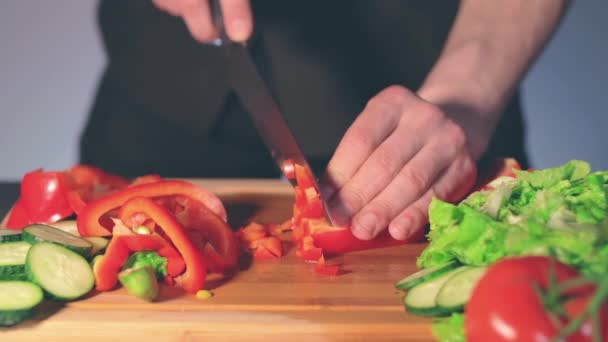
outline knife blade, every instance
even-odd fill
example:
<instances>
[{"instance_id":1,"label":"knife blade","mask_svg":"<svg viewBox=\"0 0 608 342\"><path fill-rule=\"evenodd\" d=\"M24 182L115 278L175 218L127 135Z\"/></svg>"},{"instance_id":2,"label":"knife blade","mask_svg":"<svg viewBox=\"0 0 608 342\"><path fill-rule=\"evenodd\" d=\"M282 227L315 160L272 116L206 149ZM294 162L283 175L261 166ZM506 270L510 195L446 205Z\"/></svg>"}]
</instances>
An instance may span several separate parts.
<instances>
[{"instance_id":1,"label":"knife blade","mask_svg":"<svg viewBox=\"0 0 608 342\"><path fill-rule=\"evenodd\" d=\"M252 119L255 127L281 172L289 180L293 186L297 185L294 180L287 177L287 173L285 161L291 160L305 168L314 178L314 186L319 190L318 181L289 126L278 105L271 95L252 58L246 43L233 42L228 37L224 28L221 9L218 0L211 0L211 9L214 22L220 36L212 43L223 50L228 66L228 77L229 83ZM319 193L328 223L334 224L328 209L326 199Z\"/></svg>"}]
</instances>

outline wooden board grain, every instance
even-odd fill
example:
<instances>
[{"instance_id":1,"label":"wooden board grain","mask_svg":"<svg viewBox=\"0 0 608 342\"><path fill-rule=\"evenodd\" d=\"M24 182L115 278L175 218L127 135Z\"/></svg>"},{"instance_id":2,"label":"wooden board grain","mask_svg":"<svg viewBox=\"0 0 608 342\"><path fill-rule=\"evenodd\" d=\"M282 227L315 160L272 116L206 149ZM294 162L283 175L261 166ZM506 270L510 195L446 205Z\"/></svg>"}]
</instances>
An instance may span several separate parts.
<instances>
[{"instance_id":1,"label":"wooden board grain","mask_svg":"<svg viewBox=\"0 0 608 342\"><path fill-rule=\"evenodd\" d=\"M415 260L424 247L423 243L403 246L352 253L333 260L343 263L347 272L337 277L323 277L315 274L313 265L305 263L296 257L291 248L288 255L278 260L244 263L242 270L230 279L212 279L209 284L214 294L212 299L199 300L174 288L162 287L160 300L155 303L147 303L130 296L122 289L104 293L93 293L85 299L61 305L46 303L35 319L13 328L0 330L0 341L136 341L140 340L159 341L272 341L276 340L305 341L374 341L383 340L432 341L429 320L406 314L401 303L402 294L394 289L393 283L416 270ZM231 224L236 227L251 220L267 223L281 222L291 216L292 191L287 183L269 180L195 180L218 194L226 204Z\"/></svg>"}]
</instances>

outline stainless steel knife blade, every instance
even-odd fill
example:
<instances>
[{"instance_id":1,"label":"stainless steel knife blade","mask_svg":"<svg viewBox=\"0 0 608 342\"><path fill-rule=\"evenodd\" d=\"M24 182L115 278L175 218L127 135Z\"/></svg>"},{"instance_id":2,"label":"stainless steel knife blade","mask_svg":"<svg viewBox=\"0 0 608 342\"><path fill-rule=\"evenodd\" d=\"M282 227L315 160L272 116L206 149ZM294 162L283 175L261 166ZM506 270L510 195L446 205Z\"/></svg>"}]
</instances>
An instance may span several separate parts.
<instances>
[{"instance_id":1,"label":"stainless steel knife blade","mask_svg":"<svg viewBox=\"0 0 608 342\"><path fill-rule=\"evenodd\" d=\"M223 49L228 66L229 83L250 115L258 132L268 149L283 175L286 175L285 160L291 160L305 168L314 176L315 185L319 190L317 177L312 170L288 124L279 107L271 95L252 58L246 44L231 41L227 36L224 27L218 0L211 0L212 12L215 24L219 32L219 39L213 43ZM331 225L333 221L327 207L326 199L320 194L328 221ZM292 180L286 177L294 185Z\"/></svg>"}]
</instances>

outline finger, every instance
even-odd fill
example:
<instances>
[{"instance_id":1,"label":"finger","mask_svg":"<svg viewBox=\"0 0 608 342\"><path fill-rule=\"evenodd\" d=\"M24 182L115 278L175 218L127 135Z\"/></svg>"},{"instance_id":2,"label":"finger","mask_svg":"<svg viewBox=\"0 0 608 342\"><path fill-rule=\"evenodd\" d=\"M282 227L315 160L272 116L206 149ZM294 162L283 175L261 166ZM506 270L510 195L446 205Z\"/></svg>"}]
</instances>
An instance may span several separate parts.
<instances>
[{"instance_id":1,"label":"finger","mask_svg":"<svg viewBox=\"0 0 608 342\"><path fill-rule=\"evenodd\" d=\"M182 17L191 34L197 41L205 43L213 40L219 36L213 23L209 4L207 0L182 0L180 1L175 1L180 3L179 13Z\"/></svg>"},{"instance_id":2,"label":"finger","mask_svg":"<svg viewBox=\"0 0 608 342\"><path fill-rule=\"evenodd\" d=\"M360 211L353 219L352 230L354 235L362 239L371 239L384 230L395 217L402 211L423 196L431 187L444 170L448 168L455 160L464 148L466 141L463 130L458 126L449 121L445 121L441 133L436 135L403 168L390 184L375 198Z\"/></svg>"},{"instance_id":3,"label":"finger","mask_svg":"<svg viewBox=\"0 0 608 342\"><path fill-rule=\"evenodd\" d=\"M415 96L403 87L391 87L382 91L369 102L361 113L345 133L327 167L322 186L322 193L327 198L331 198L335 192L342 188L377 147L394 131L398 124L403 106Z\"/></svg>"},{"instance_id":4,"label":"finger","mask_svg":"<svg viewBox=\"0 0 608 342\"><path fill-rule=\"evenodd\" d=\"M474 184L477 172L475 164L468 154L462 154L439 178L433 188L428 191L425 195L401 212L389 225L389 232L392 237L399 240L406 240L419 233L428 222L429 218L429 204L434 196L442 200L451 202L459 200L469 192Z\"/></svg>"},{"instance_id":5,"label":"finger","mask_svg":"<svg viewBox=\"0 0 608 342\"><path fill-rule=\"evenodd\" d=\"M331 213L344 222L358 212L383 190L387 187L408 161L412 159L423 147L429 135L444 120L444 115L438 108L423 102L423 106L411 106L409 111L416 115L402 115L399 126L371 155L363 164L355 174L335 195L338 204Z\"/></svg>"},{"instance_id":6,"label":"finger","mask_svg":"<svg viewBox=\"0 0 608 342\"><path fill-rule=\"evenodd\" d=\"M234 41L241 42L246 40L251 36L253 29L253 23L252 12L250 4L250 0L222 0L221 5L226 31L229 38Z\"/></svg>"}]
</instances>

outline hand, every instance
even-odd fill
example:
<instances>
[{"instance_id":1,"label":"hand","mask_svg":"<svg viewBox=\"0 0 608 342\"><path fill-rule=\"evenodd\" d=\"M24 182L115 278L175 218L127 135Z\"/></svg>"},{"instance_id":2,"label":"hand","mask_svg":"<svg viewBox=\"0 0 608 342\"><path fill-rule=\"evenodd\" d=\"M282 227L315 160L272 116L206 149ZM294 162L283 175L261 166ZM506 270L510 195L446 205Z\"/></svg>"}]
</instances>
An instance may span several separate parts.
<instances>
[{"instance_id":1,"label":"hand","mask_svg":"<svg viewBox=\"0 0 608 342\"><path fill-rule=\"evenodd\" d=\"M328 166L322 190L329 202L329 209L339 225L350 225L354 235L363 240L371 239L387 228L394 239L404 240L418 232L428 221L428 206L433 196L449 201L456 200L466 195L475 183L477 173L476 164L471 154L465 130L437 106L424 100L401 86L393 86L386 89L370 100L365 108L345 134Z\"/></svg>"},{"instance_id":2,"label":"hand","mask_svg":"<svg viewBox=\"0 0 608 342\"><path fill-rule=\"evenodd\" d=\"M175 16L182 17L186 24L191 35L198 41L204 43L210 42L218 37L218 33L216 29L212 18L209 1L207 0L152 0L157 7ZM253 21L250 0L220 0L220 4L224 20L224 24L228 36L231 40L239 42L247 40L250 36L253 30Z\"/></svg>"}]
</instances>

